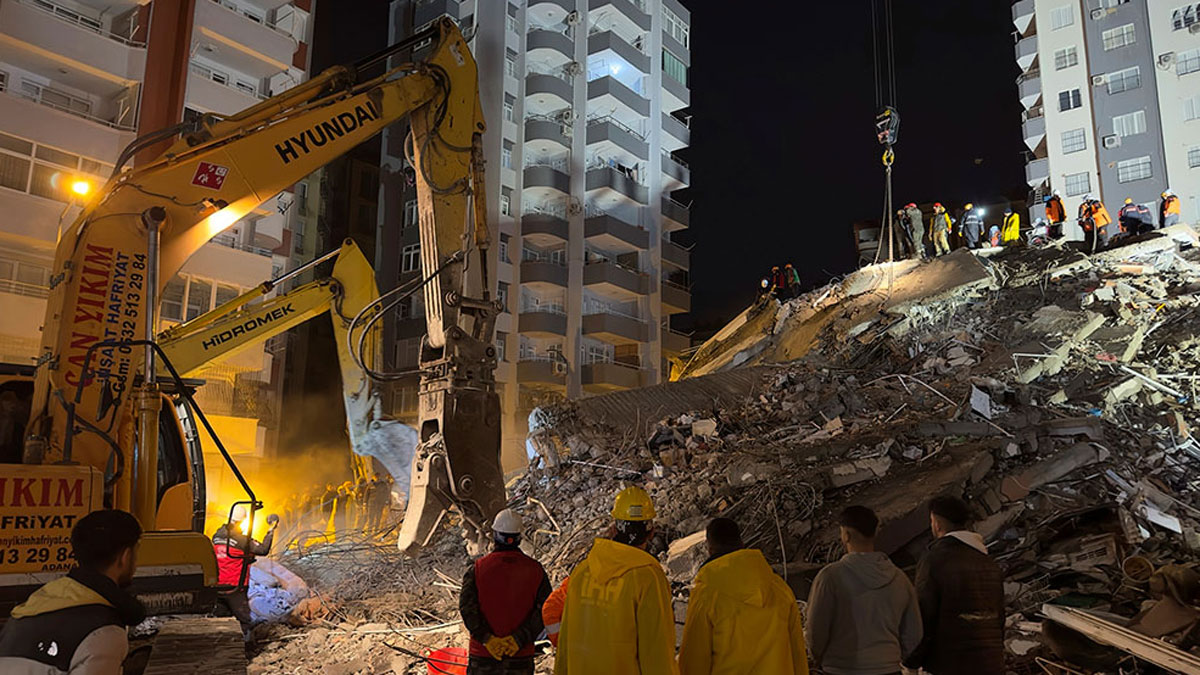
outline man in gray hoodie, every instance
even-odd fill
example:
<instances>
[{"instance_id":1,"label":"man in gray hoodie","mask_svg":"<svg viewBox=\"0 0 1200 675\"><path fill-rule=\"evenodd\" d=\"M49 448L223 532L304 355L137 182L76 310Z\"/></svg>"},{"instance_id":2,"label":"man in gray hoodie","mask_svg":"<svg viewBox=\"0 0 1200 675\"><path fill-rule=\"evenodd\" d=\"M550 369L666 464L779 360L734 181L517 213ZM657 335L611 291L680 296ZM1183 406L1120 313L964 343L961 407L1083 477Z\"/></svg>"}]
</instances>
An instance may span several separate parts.
<instances>
[{"instance_id":1,"label":"man in gray hoodie","mask_svg":"<svg viewBox=\"0 0 1200 675\"><path fill-rule=\"evenodd\" d=\"M890 560L886 554L874 551L874 540L879 520L871 510L861 506L850 506L839 515L840 537L846 552L842 559L823 568L816 577L810 592L805 627L808 650L817 669L829 675L890 675L901 672L901 661L921 642L923 629L917 595L911 582Z\"/></svg>"}]
</instances>

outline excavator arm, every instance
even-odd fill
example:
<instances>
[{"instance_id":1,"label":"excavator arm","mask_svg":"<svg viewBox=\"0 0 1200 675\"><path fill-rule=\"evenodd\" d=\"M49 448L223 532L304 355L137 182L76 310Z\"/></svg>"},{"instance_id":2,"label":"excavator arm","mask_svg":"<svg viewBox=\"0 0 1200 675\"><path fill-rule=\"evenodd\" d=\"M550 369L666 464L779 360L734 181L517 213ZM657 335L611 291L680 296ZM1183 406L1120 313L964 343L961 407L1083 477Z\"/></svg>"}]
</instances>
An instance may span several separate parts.
<instances>
[{"instance_id":1,"label":"excavator arm","mask_svg":"<svg viewBox=\"0 0 1200 675\"><path fill-rule=\"evenodd\" d=\"M229 118L207 116L198 128L188 129L160 158L134 169L123 169L124 160L143 148L181 133L175 128L138 139L124 153L117 172L62 235L56 253L24 453L24 464L72 462L93 466L110 477L108 505L132 511L151 530L156 504L158 392L154 351L129 342L152 339L155 313L162 287L201 246L268 199L396 121L409 117L418 196L428 335L422 361L420 448L412 470L412 491L400 546L409 551L426 542L445 509L457 505L469 523L481 528L504 504L499 462L499 409L493 383L495 353L491 342L495 307L488 299L486 216L482 200L472 204L473 189L483 185L480 139L484 129L474 58L454 23L445 18L393 50L431 38L430 56L360 83L354 71L340 66ZM364 381L354 411L368 430L381 417ZM88 362L89 349L96 345L97 357Z\"/></svg>"}]
</instances>

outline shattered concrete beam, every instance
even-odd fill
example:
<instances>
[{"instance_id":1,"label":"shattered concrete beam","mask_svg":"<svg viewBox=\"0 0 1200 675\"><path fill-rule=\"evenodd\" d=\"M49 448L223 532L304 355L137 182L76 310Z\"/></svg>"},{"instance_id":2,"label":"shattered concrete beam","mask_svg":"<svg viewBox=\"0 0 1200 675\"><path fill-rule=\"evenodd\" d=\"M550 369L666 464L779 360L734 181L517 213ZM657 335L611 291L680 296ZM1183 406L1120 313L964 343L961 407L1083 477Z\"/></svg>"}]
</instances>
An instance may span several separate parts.
<instances>
[{"instance_id":1,"label":"shattered concrete beam","mask_svg":"<svg viewBox=\"0 0 1200 675\"><path fill-rule=\"evenodd\" d=\"M1043 359L1019 374L1018 381L1023 384L1028 384L1041 377L1054 375L1061 371L1066 363L1071 349L1084 341L1105 324L1107 318L1101 314L1089 313L1090 318L1073 336L1061 345L1048 357Z\"/></svg>"},{"instance_id":2,"label":"shattered concrete beam","mask_svg":"<svg viewBox=\"0 0 1200 675\"><path fill-rule=\"evenodd\" d=\"M1100 447L1087 443L1079 443L1064 451L1030 466L1015 476L1008 476L1002 481L1000 490L1006 501L1013 502L1023 499L1033 490L1043 485L1056 481L1082 467L1107 459L1108 453Z\"/></svg>"}]
</instances>

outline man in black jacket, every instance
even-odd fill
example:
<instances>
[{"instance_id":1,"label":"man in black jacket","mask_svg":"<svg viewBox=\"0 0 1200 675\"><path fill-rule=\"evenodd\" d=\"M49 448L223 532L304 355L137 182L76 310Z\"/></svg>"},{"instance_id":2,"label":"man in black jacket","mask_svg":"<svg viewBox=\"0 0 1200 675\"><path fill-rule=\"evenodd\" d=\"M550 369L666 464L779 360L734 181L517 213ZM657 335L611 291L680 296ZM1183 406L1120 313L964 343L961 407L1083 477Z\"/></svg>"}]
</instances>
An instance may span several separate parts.
<instances>
[{"instance_id":1,"label":"man in black jacket","mask_svg":"<svg viewBox=\"0 0 1200 675\"><path fill-rule=\"evenodd\" d=\"M1005 671L1003 642L1005 617L1002 572L989 556L981 535L967 529L970 514L967 504L957 497L941 496L930 501L931 528L935 538L917 569L916 586L924 627L924 638L903 664L908 668L921 668L934 675L952 675L960 673L975 675L1002 675Z\"/></svg>"}]
</instances>

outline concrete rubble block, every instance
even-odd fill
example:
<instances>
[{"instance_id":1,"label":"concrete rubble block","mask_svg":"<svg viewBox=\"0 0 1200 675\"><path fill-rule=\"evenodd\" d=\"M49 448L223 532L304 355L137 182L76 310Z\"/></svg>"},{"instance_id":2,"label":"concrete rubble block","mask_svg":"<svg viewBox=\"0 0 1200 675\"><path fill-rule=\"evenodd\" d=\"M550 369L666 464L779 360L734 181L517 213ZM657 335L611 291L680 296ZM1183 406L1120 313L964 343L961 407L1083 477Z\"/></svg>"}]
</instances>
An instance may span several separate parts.
<instances>
[{"instance_id":1,"label":"concrete rubble block","mask_svg":"<svg viewBox=\"0 0 1200 675\"><path fill-rule=\"evenodd\" d=\"M708 555L705 531L701 530L682 538L672 541L668 547L668 554L666 566L668 574L672 579L690 581L696 574Z\"/></svg>"},{"instance_id":2,"label":"concrete rubble block","mask_svg":"<svg viewBox=\"0 0 1200 675\"><path fill-rule=\"evenodd\" d=\"M1105 390L1103 402L1110 407L1134 397L1143 390L1143 382L1136 378L1131 377L1118 383Z\"/></svg>"},{"instance_id":3,"label":"concrete rubble block","mask_svg":"<svg viewBox=\"0 0 1200 675\"><path fill-rule=\"evenodd\" d=\"M826 476L831 486L837 488L885 476L892 465L892 457L885 455L880 457L859 459L834 465L827 470Z\"/></svg>"},{"instance_id":4,"label":"concrete rubble block","mask_svg":"<svg viewBox=\"0 0 1200 675\"><path fill-rule=\"evenodd\" d=\"M1025 498L1032 490L1057 480L1084 466L1106 460L1109 452L1097 446L1081 442L1056 455L1025 468L1020 474L1006 477L1001 483L1000 492L1007 501L1017 501Z\"/></svg>"},{"instance_id":5,"label":"concrete rubble block","mask_svg":"<svg viewBox=\"0 0 1200 675\"><path fill-rule=\"evenodd\" d=\"M717 421L714 419L702 419L692 422L691 427L691 432L694 437L707 438L713 438L717 436Z\"/></svg>"},{"instance_id":6,"label":"concrete rubble block","mask_svg":"<svg viewBox=\"0 0 1200 675\"><path fill-rule=\"evenodd\" d=\"M995 457L989 452L985 452L980 454L972 469L970 477L970 483L974 485L982 482L995 465Z\"/></svg>"},{"instance_id":7,"label":"concrete rubble block","mask_svg":"<svg viewBox=\"0 0 1200 675\"><path fill-rule=\"evenodd\" d=\"M1099 442L1104 440L1103 422L1098 418L1091 416L1083 416L1048 420L1039 425L1038 430L1042 435L1057 437L1073 437L1078 438L1085 437L1089 440Z\"/></svg>"},{"instance_id":8,"label":"concrete rubble block","mask_svg":"<svg viewBox=\"0 0 1200 675\"><path fill-rule=\"evenodd\" d=\"M745 487L767 479L779 470L778 466L767 463L743 461L731 466L727 474L729 484L735 488Z\"/></svg>"}]
</instances>

